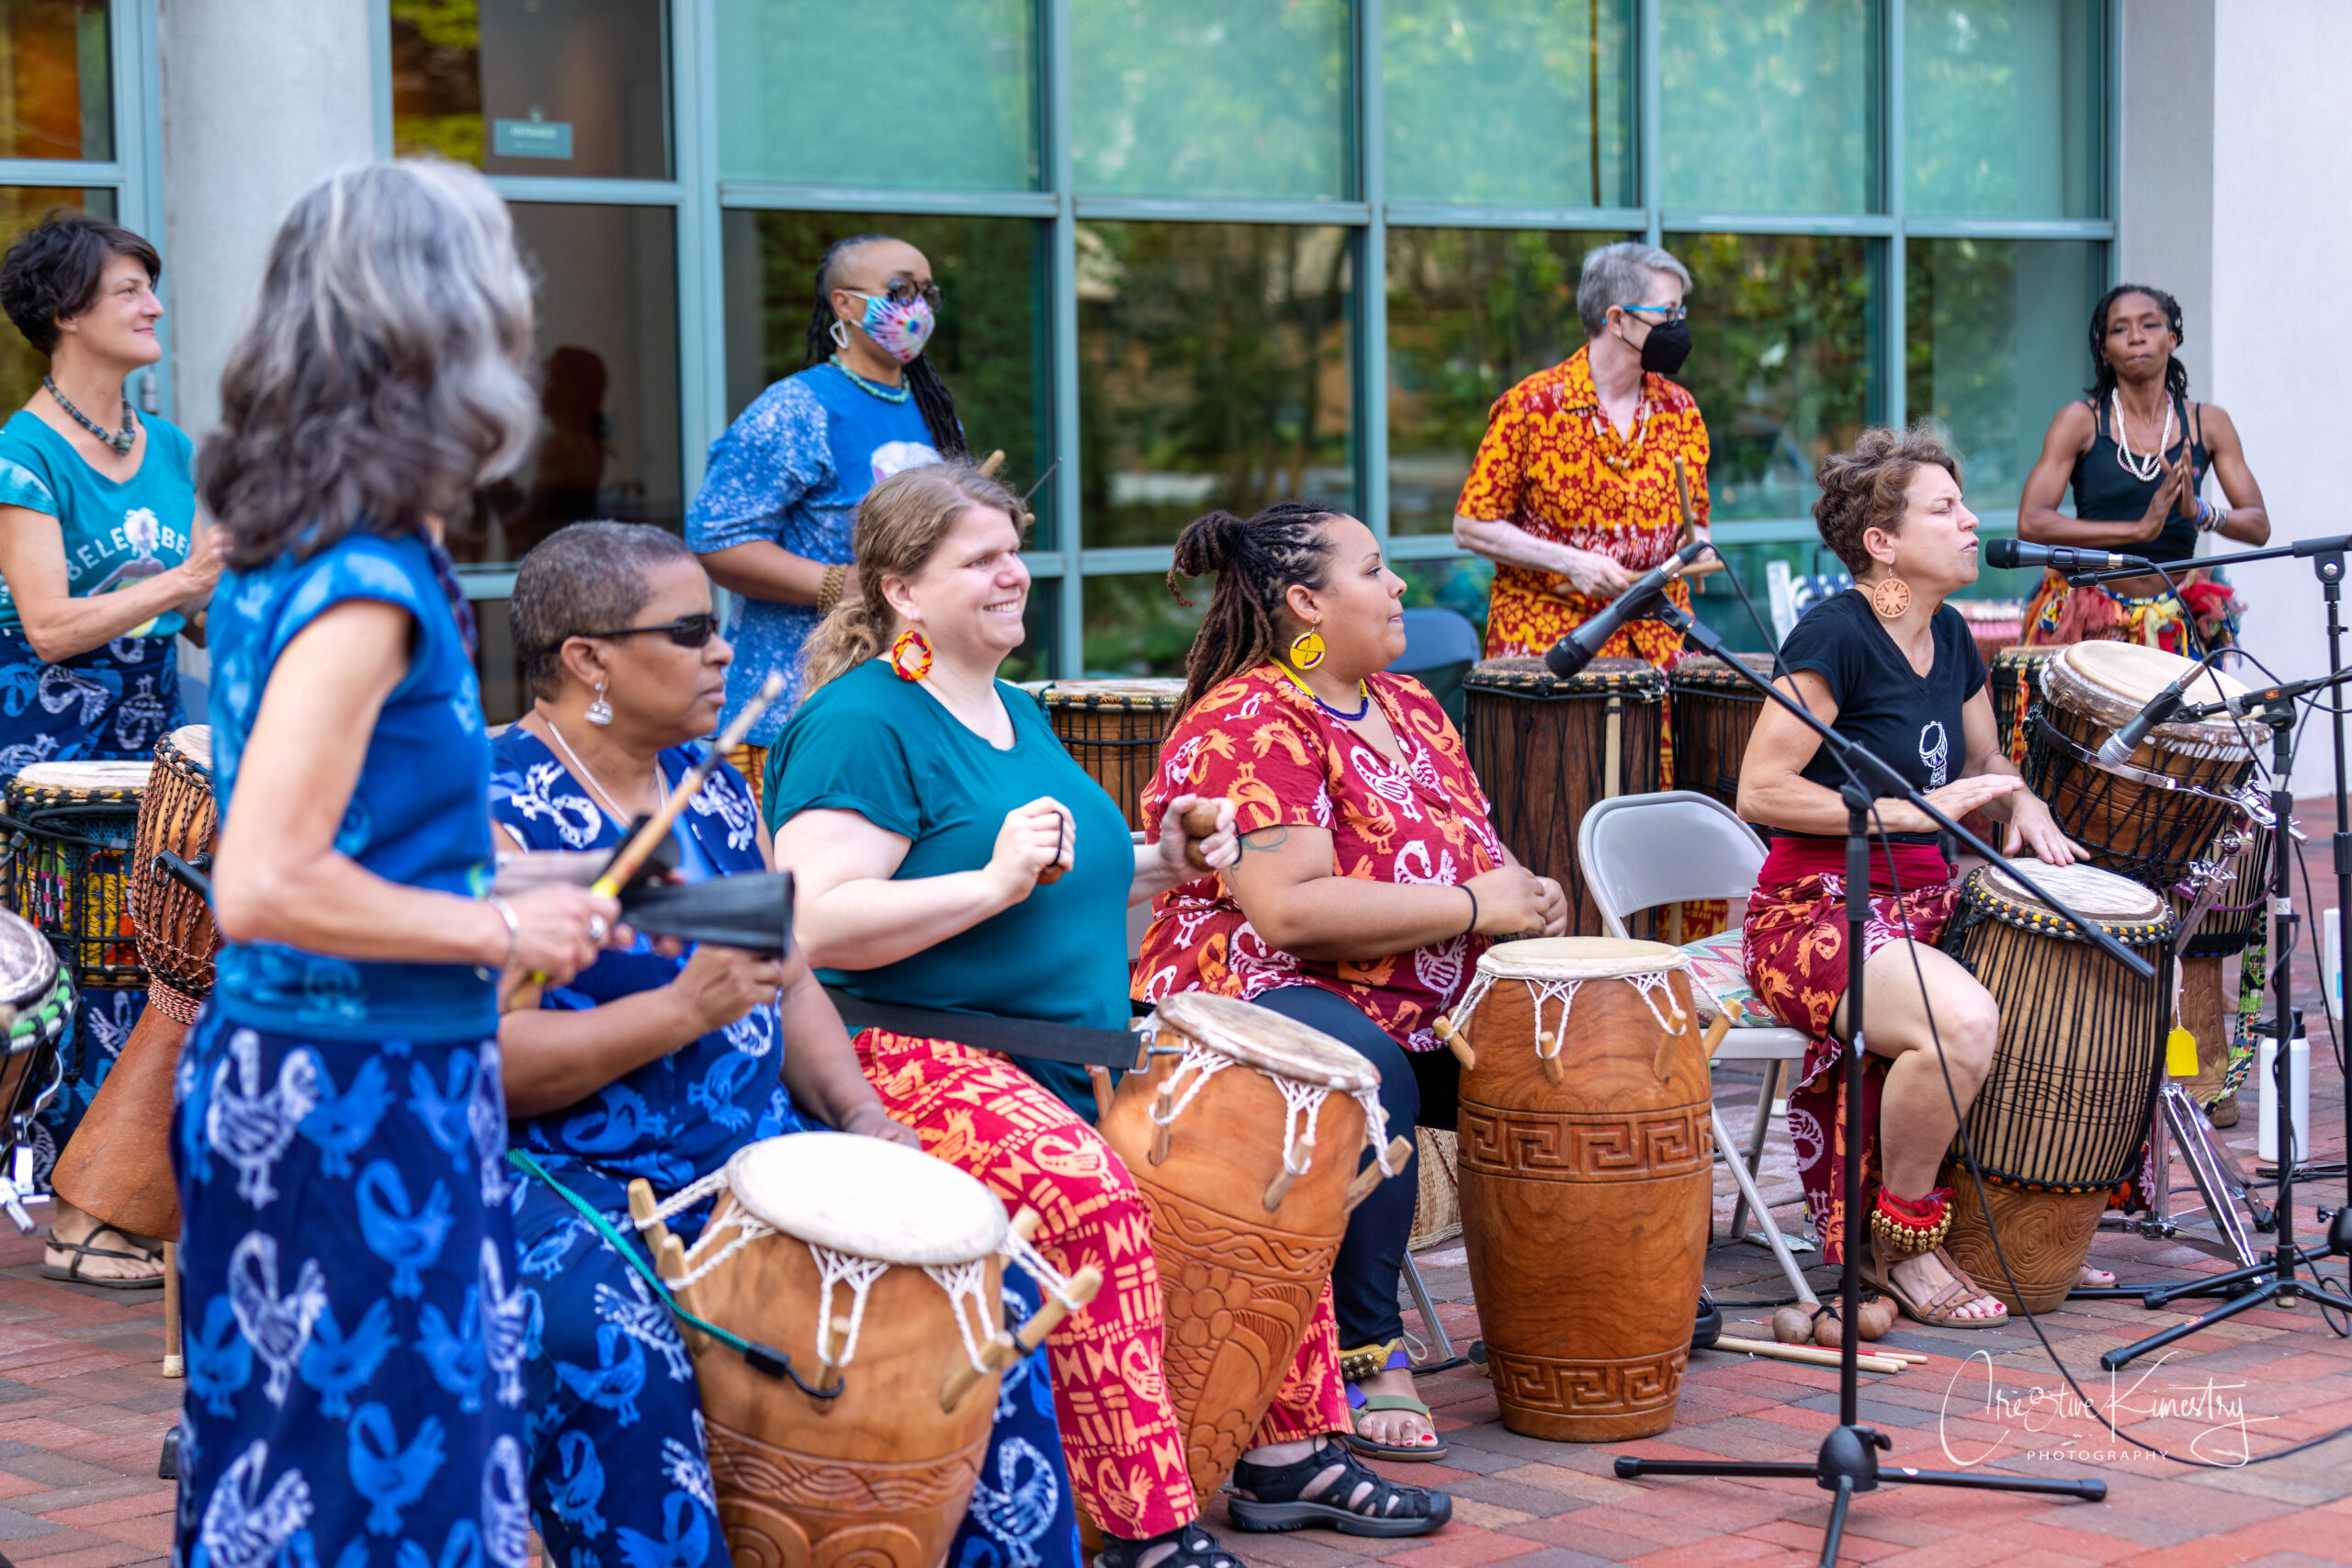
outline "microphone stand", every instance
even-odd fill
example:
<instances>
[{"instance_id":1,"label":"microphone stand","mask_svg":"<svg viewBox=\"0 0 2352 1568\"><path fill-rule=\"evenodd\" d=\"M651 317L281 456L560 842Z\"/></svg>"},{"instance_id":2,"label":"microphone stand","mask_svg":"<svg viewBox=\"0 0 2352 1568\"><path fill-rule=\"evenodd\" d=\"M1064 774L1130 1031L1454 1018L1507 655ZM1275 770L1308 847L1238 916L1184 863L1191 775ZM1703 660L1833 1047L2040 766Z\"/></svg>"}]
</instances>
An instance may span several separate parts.
<instances>
[{"instance_id":1,"label":"microphone stand","mask_svg":"<svg viewBox=\"0 0 2352 1568\"><path fill-rule=\"evenodd\" d=\"M1849 780L1839 793L1847 807L1845 916L1849 976L1846 1004L1844 1163L1846 1233L1840 1290L1839 1419L1811 1462L1657 1461L1621 1455L1613 1463L1620 1478L1662 1475L1809 1479L1836 1496L1826 1528L1821 1568L1833 1568L1851 1499L1885 1483L1996 1490L2103 1502L2107 1489L2103 1480L2052 1480L1896 1467L1882 1473L1876 1455L1893 1445L1885 1435L1860 1422L1859 1406L1860 1258L1867 1238L1860 1192L1864 936L1870 912L1870 816L1878 797L1905 798L1942 828L1997 864L2003 860L1990 847L1927 802L1888 765L1815 716L1809 709L1729 653L1718 635L1661 595L1647 615L1675 629L1812 729L1844 766ZM2154 967L2024 877L2011 873L2100 949L2143 979L2153 978Z\"/></svg>"}]
</instances>

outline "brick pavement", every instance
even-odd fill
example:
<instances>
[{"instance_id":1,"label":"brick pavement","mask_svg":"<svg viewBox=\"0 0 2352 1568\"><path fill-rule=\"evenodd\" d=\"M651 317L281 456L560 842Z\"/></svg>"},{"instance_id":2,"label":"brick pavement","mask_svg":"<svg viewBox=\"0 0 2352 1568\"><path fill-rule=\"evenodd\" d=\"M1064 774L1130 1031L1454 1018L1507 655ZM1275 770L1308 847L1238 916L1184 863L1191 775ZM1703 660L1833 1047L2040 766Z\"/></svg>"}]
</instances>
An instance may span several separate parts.
<instances>
[{"instance_id":1,"label":"brick pavement","mask_svg":"<svg viewBox=\"0 0 2352 1568\"><path fill-rule=\"evenodd\" d=\"M2109 1381L2095 1369L2098 1354L2182 1318L2127 1303L2074 1303L2039 1321L2052 1348L2124 1430L2120 1443L2060 1396L2065 1387L2027 1324L1974 1333L1901 1325L1891 1342L1931 1358L1924 1369L1862 1379L1862 1411L1894 1444L1883 1462L1947 1470L1968 1462L2033 1476L2104 1476L2111 1490L2100 1506L1917 1487L1886 1489L1856 1501L1839 1561L1889 1568L2260 1565L2274 1568L2352 1562L2352 1442L2340 1441L2275 1463L2195 1469L2150 1452L2195 1450L2218 1461L2267 1452L2352 1422L2352 1340L2333 1335L2312 1308L2255 1311L2179 1343L2166 1361ZM1587 1448L1526 1439L1499 1427L1490 1386L1466 1367L1421 1380L1453 1450L1446 1464L1386 1467L1397 1480L1445 1484L1458 1499L1456 1522L1434 1538L1383 1544L1318 1532L1225 1539L1261 1568L1346 1568L1376 1561L1406 1568L1775 1565L1815 1562L1829 1504L1809 1483L1613 1479L1617 1453L1806 1461L1836 1417L1836 1372L1705 1351L1694 1356L1672 1430L1638 1445ZM159 1561L168 1543L174 1491L153 1477L161 1437L177 1406L178 1385L160 1378L160 1300L41 1281L37 1241L0 1236L0 1557L49 1568L103 1568ZM2221 1267L2188 1242L2106 1233L2093 1255L2129 1282ZM1718 1241L1706 1273L1717 1298L1733 1303L1783 1293L1768 1253ZM1458 1242L1432 1250L1428 1276L1448 1331L1466 1345L1476 1324ZM2342 1088L2323 1038L2314 1042L2312 1133L2316 1158L2343 1157ZM1784 1134L1776 1129L1763 1184L1784 1230L1801 1230ZM1755 1084L1725 1072L1717 1089L1735 1135L1744 1127ZM2308 812L2314 893L2333 903L2324 874L2327 827ZM2298 1198L2298 1232L2312 1235L2314 1204L2340 1201L2342 1184L2329 1182ZM2246 1167L2255 1154L2251 1093L2247 1118L2225 1137ZM2319 1016L2308 946L2298 959L2299 989ZM2195 1396L2235 1402L2244 1428L2221 1413L2183 1404ZM1731 1307L1730 1328L1768 1338L1754 1312ZM1729 1178L1719 1177L1718 1235L1729 1213Z\"/></svg>"}]
</instances>

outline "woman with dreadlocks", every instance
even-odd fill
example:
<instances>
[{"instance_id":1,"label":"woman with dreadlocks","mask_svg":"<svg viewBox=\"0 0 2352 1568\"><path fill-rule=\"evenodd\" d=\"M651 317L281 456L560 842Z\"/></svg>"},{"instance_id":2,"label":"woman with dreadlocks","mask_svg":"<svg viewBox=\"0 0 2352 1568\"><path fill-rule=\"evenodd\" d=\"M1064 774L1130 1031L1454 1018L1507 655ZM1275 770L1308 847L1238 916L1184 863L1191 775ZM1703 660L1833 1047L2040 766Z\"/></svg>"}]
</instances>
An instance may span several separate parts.
<instances>
[{"instance_id":1,"label":"woman with dreadlocks","mask_svg":"<svg viewBox=\"0 0 2352 1568\"><path fill-rule=\"evenodd\" d=\"M774 669L786 671L792 684L750 732L748 754L734 759L747 780L762 780L765 750L801 698L801 648L821 617L859 589L851 544L856 507L873 485L903 469L967 455L952 393L924 354L942 299L927 258L914 247L889 235L860 234L832 242L817 266L804 368L767 388L710 447L706 477L685 519L685 536L713 580L735 596L727 633L737 648L722 728Z\"/></svg>"},{"instance_id":2,"label":"woman with dreadlocks","mask_svg":"<svg viewBox=\"0 0 2352 1568\"><path fill-rule=\"evenodd\" d=\"M2067 404L2052 421L2041 457L2026 480L2018 512L2018 535L2033 543L2131 553L2159 563L2190 559L2201 533L2259 547L2270 536L2267 511L2233 422L2221 407L2188 400L2188 372L2177 355L2185 336L2179 302L2161 289L2129 284L2107 291L2092 311L2088 334L2095 381L2083 400ZM2158 574L2076 588L2051 571L2028 609L2024 639L2028 645L2060 645L2098 638L2141 641L2191 657L2234 639L2240 605L2226 584L2202 569L2171 574L2181 589L2177 599ZM2217 478L2226 503L2206 500L2199 491L2209 468ZM2056 506L2071 483L2075 515L2061 514Z\"/></svg>"},{"instance_id":3,"label":"woman with dreadlocks","mask_svg":"<svg viewBox=\"0 0 2352 1568\"><path fill-rule=\"evenodd\" d=\"M1225 796L1235 804L1243 852L1230 869L1179 885L1158 898L1136 968L1136 995L1154 1003L1181 989L1202 989L1252 1001L1339 1038L1374 1063L1390 1127L1455 1124L1457 1066L1431 1031L1436 1015L1457 1000L1489 940L1566 931L1566 906L1559 885L1521 869L1498 837L1459 737L1436 699L1414 679L1385 671L1406 645L1399 603L1405 588L1364 524L1326 504L1290 501L1246 520L1217 511L1190 523L1178 541L1170 582L1214 572L1216 586L1190 656L1188 684L1145 808L1154 821L1178 798ZM1411 1161L1353 1211L1333 1270L1334 1303L1358 1452L1396 1461L1437 1461L1448 1452L1412 1384L1396 1297L1419 1181Z\"/></svg>"}]
</instances>

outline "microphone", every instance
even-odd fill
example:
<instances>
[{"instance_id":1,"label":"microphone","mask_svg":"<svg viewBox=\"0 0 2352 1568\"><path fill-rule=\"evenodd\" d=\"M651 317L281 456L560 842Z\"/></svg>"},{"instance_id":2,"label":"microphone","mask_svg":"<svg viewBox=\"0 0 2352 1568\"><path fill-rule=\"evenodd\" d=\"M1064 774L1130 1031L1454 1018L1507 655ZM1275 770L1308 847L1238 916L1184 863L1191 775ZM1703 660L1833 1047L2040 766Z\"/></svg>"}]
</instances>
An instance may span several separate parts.
<instances>
[{"instance_id":1,"label":"microphone","mask_svg":"<svg viewBox=\"0 0 2352 1568\"><path fill-rule=\"evenodd\" d=\"M2182 697L2191 682L2207 669L2207 660L2201 660L2163 689L2097 750L2097 758L2105 764L2119 765L2126 763L2154 727L2169 719L2182 705Z\"/></svg>"},{"instance_id":2,"label":"microphone","mask_svg":"<svg viewBox=\"0 0 2352 1568\"><path fill-rule=\"evenodd\" d=\"M2121 570L2132 566L2154 569L2153 562L2140 556L2027 543L2005 536L1984 542L1984 556L1986 564L1997 569L2047 567L2064 573Z\"/></svg>"},{"instance_id":3,"label":"microphone","mask_svg":"<svg viewBox=\"0 0 2352 1568\"><path fill-rule=\"evenodd\" d=\"M1668 558L1611 601L1601 612L1573 630L1544 654L1545 664L1555 676L1566 679L1579 672L1626 622L1642 619L1653 600L1662 592L1666 584L1713 547L1706 541L1693 541Z\"/></svg>"}]
</instances>

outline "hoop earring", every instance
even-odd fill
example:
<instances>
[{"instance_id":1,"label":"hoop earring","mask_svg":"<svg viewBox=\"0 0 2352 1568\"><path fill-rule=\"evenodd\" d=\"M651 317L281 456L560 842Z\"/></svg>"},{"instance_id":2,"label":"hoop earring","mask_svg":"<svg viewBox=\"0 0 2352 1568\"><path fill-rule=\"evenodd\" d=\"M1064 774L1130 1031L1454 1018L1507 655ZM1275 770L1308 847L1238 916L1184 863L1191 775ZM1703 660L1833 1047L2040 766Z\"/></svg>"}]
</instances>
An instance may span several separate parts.
<instances>
[{"instance_id":1,"label":"hoop earring","mask_svg":"<svg viewBox=\"0 0 2352 1568\"><path fill-rule=\"evenodd\" d=\"M1875 614L1881 618L1889 621L1899 618L1907 613L1912 602L1912 591L1905 581L1891 575L1872 585L1870 591L1871 602Z\"/></svg>"},{"instance_id":2,"label":"hoop earring","mask_svg":"<svg viewBox=\"0 0 2352 1568\"><path fill-rule=\"evenodd\" d=\"M1310 670L1319 665L1327 656L1327 645L1316 628L1311 627L1293 640L1289 649L1293 665L1299 670Z\"/></svg>"},{"instance_id":3,"label":"hoop earring","mask_svg":"<svg viewBox=\"0 0 2352 1568\"><path fill-rule=\"evenodd\" d=\"M927 676L933 667L933 649L919 629L909 629L899 636L890 648L889 661L894 673L901 680L911 682L920 682Z\"/></svg>"},{"instance_id":4,"label":"hoop earring","mask_svg":"<svg viewBox=\"0 0 2352 1568\"><path fill-rule=\"evenodd\" d=\"M845 323L837 317L832 322L830 329L830 335L836 347L844 350L849 346L849 337Z\"/></svg>"},{"instance_id":5,"label":"hoop earring","mask_svg":"<svg viewBox=\"0 0 2352 1568\"><path fill-rule=\"evenodd\" d=\"M588 722L598 727L609 726L613 719L613 710L605 695L605 689L604 682L599 682L595 689L594 699L585 711L584 716Z\"/></svg>"}]
</instances>

